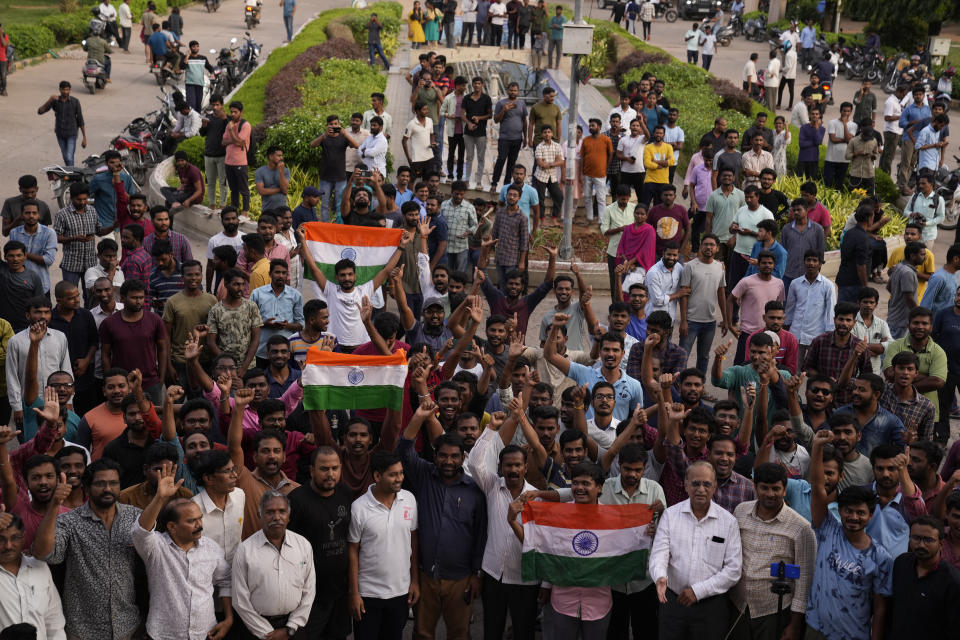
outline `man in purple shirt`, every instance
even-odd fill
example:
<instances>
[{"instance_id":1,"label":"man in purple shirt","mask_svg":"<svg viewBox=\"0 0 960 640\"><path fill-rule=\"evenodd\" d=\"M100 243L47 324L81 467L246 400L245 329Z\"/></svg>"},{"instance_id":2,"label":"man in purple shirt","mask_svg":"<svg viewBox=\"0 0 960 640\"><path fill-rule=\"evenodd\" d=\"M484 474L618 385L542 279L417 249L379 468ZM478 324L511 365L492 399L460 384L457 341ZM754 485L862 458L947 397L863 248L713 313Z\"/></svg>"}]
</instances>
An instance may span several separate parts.
<instances>
[{"instance_id":1,"label":"man in purple shirt","mask_svg":"<svg viewBox=\"0 0 960 640\"><path fill-rule=\"evenodd\" d=\"M549 256L548 268L543 281L535 290L526 296L520 297L524 287L524 272L513 270L506 273L504 292L495 287L487 280L484 270L488 253L483 253L475 273L475 287L478 280L490 306L491 315L502 315L508 318L516 317L516 330L525 336L529 318L536 306L542 301L553 286L558 249L546 246Z\"/></svg>"}]
</instances>

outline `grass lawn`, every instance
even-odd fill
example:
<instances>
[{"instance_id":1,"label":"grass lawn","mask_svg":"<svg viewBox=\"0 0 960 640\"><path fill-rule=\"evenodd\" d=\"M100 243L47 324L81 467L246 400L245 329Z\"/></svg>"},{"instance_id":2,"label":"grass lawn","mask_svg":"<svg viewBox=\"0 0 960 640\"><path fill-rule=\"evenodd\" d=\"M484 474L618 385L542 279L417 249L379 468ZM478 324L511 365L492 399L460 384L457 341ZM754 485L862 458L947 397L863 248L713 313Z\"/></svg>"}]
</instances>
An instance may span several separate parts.
<instances>
[{"instance_id":1,"label":"grass lawn","mask_svg":"<svg viewBox=\"0 0 960 640\"><path fill-rule=\"evenodd\" d=\"M24 24L35 23L47 16L59 12L58 0L0 0L0 15L3 23L17 23Z\"/></svg>"}]
</instances>

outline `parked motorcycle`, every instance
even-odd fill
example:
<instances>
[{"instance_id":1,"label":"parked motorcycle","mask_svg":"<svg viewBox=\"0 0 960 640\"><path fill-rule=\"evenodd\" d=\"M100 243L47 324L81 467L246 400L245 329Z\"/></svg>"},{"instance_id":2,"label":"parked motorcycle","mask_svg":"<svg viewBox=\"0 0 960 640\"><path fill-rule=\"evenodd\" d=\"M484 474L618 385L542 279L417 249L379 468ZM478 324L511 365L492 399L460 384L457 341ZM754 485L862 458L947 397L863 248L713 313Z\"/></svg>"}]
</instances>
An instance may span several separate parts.
<instances>
[{"instance_id":1,"label":"parked motorcycle","mask_svg":"<svg viewBox=\"0 0 960 640\"><path fill-rule=\"evenodd\" d=\"M952 78L955 73L955 67L951 66L943 71L937 82L936 88L933 92L933 101L943 104L945 112L949 111L952 100Z\"/></svg>"},{"instance_id":2,"label":"parked motorcycle","mask_svg":"<svg viewBox=\"0 0 960 640\"><path fill-rule=\"evenodd\" d=\"M743 34L743 24L739 14L734 14L729 23L717 29L715 34L717 39L717 42L723 46L729 46L733 38Z\"/></svg>"},{"instance_id":3,"label":"parked motorcycle","mask_svg":"<svg viewBox=\"0 0 960 640\"><path fill-rule=\"evenodd\" d=\"M161 58L153 63L151 70L155 78L158 85L162 87L169 83L174 87L181 82L183 73L175 68L167 68L165 65L165 60Z\"/></svg>"},{"instance_id":4,"label":"parked motorcycle","mask_svg":"<svg viewBox=\"0 0 960 640\"><path fill-rule=\"evenodd\" d=\"M106 66L93 58L88 58L84 64L82 70L83 82L90 94L95 94L96 90L105 88L107 81Z\"/></svg>"},{"instance_id":5,"label":"parked motorcycle","mask_svg":"<svg viewBox=\"0 0 960 640\"><path fill-rule=\"evenodd\" d=\"M252 38L249 32L245 32L245 37L240 47L239 54L238 71L241 77L245 76L251 73L259 64L258 60L262 45L255 42Z\"/></svg>"},{"instance_id":6,"label":"parked motorcycle","mask_svg":"<svg viewBox=\"0 0 960 640\"><path fill-rule=\"evenodd\" d=\"M655 3L655 18L663 17L667 22L672 23L678 19L678 13L676 8L667 5L663 2Z\"/></svg>"},{"instance_id":7,"label":"parked motorcycle","mask_svg":"<svg viewBox=\"0 0 960 640\"><path fill-rule=\"evenodd\" d=\"M208 13L217 11L220 5L220 0L205 0L206 9Z\"/></svg>"},{"instance_id":8,"label":"parked motorcycle","mask_svg":"<svg viewBox=\"0 0 960 640\"><path fill-rule=\"evenodd\" d=\"M141 117L135 118L111 142L111 147L120 152L127 170L138 184L144 184L151 169L157 165L164 157L162 150L165 139L176 122L176 103L184 99L178 90L158 97L161 103L161 108Z\"/></svg>"},{"instance_id":9,"label":"parked motorcycle","mask_svg":"<svg viewBox=\"0 0 960 640\"><path fill-rule=\"evenodd\" d=\"M810 49L798 48L798 62L803 70L808 73L812 71L818 61L822 60L825 52L830 50L830 47L822 36L818 36L814 42L814 46Z\"/></svg>"},{"instance_id":10,"label":"parked motorcycle","mask_svg":"<svg viewBox=\"0 0 960 640\"><path fill-rule=\"evenodd\" d=\"M246 0L244 13L245 15L245 22L247 29L251 29L260 23L262 2L259 0Z\"/></svg>"},{"instance_id":11,"label":"parked motorcycle","mask_svg":"<svg viewBox=\"0 0 960 640\"><path fill-rule=\"evenodd\" d=\"M758 17L747 20L743 29L745 37L749 40L753 41L762 42L767 39L766 29L767 25L767 20L765 16L761 15Z\"/></svg>"},{"instance_id":12,"label":"parked motorcycle","mask_svg":"<svg viewBox=\"0 0 960 640\"><path fill-rule=\"evenodd\" d=\"M935 176L935 190L944 200L946 216L944 222L938 225L939 229L949 230L956 229L958 222L958 213L960 213L960 200L957 196L958 188L960 188L960 157L953 155L954 160L958 163L958 168L951 170L946 166L940 167Z\"/></svg>"},{"instance_id":13,"label":"parked motorcycle","mask_svg":"<svg viewBox=\"0 0 960 640\"><path fill-rule=\"evenodd\" d=\"M105 165L101 165L101 156L94 154L86 158L80 166L73 166L67 167L57 164L46 167L41 170L47 175L51 189L60 209L66 207L70 202L70 196L69 192L71 185L76 183L87 184L98 171L98 167L102 170L106 170Z\"/></svg>"}]
</instances>

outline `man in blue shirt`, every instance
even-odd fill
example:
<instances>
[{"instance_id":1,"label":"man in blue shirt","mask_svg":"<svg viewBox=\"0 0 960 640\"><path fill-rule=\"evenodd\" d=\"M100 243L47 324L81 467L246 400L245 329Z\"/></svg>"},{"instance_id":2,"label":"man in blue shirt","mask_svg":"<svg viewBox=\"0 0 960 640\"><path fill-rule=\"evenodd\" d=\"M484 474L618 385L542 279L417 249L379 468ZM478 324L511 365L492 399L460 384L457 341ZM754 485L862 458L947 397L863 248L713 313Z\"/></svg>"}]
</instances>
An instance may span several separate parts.
<instances>
[{"instance_id":1,"label":"man in blue shirt","mask_svg":"<svg viewBox=\"0 0 960 640\"><path fill-rule=\"evenodd\" d=\"M153 34L149 36L146 43L150 48L153 55L154 64L159 64L164 58L164 67L168 70L172 70L178 59L178 55L174 45L174 41L170 35L166 32L161 30L161 25L154 23L153 28Z\"/></svg>"},{"instance_id":2,"label":"man in blue shirt","mask_svg":"<svg viewBox=\"0 0 960 640\"><path fill-rule=\"evenodd\" d=\"M811 19L807 21L807 26L802 29L800 33L800 64L804 67L813 63L813 50L817 35L816 29L814 26L814 21Z\"/></svg>"},{"instance_id":3,"label":"man in blue shirt","mask_svg":"<svg viewBox=\"0 0 960 640\"><path fill-rule=\"evenodd\" d=\"M808 635L832 639L867 640L878 635L885 625L883 600L892 594L892 559L885 549L871 538L866 529L874 513L877 498L871 491L862 487L847 487L838 497L840 522L829 515L823 468L823 447L832 440L831 432L825 429L815 434L810 469L811 501L811 522L817 535L817 556L806 614Z\"/></svg>"},{"instance_id":4,"label":"man in blue shirt","mask_svg":"<svg viewBox=\"0 0 960 640\"><path fill-rule=\"evenodd\" d=\"M556 8L555 16L551 18L549 25L550 31L548 49L548 66L553 69L557 69L562 55L563 26L567 19L562 15L563 7L559 5ZM556 54L556 58L554 60L554 54Z\"/></svg>"},{"instance_id":5,"label":"man in blue shirt","mask_svg":"<svg viewBox=\"0 0 960 640\"><path fill-rule=\"evenodd\" d=\"M953 305L935 312L933 322L932 336L936 342L944 351L947 357L947 363L948 371L945 383L938 392L940 409L939 420L935 426L936 440L940 443L946 445L950 432L950 407L955 396L956 389L960 386L960 290L954 289ZM951 249L957 248L955 244Z\"/></svg>"},{"instance_id":6,"label":"man in blue shirt","mask_svg":"<svg viewBox=\"0 0 960 640\"><path fill-rule=\"evenodd\" d=\"M923 128L917 137L915 148L917 152L917 170L928 169L935 172L939 167L942 154L942 149L947 143L941 137L941 132L948 124L948 117L944 114L938 114L932 118L931 123Z\"/></svg>"},{"instance_id":7,"label":"man in blue shirt","mask_svg":"<svg viewBox=\"0 0 960 640\"><path fill-rule=\"evenodd\" d=\"M293 36L294 18L297 3L296 0L281 0L281 5L283 8L283 20L286 31L286 42L290 42Z\"/></svg>"},{"instance_id":8,"label":"man in blue shirt","mask_svg":"<svg viewBox=\"0 0 960 640\"><path fill-rule=\"evenodd\" d=\"M775 278L783 279L785 269L788 256L787 250L776 240L776 236L779 231L779 224L773 220L761 220L757 225L757 239L751 251L751 256L748 260L749 264L745 275L749 276L758 273L757 264L757 257L761 251L771 251L775 257L775 263L773 274Z\"/></svg>"},{"instance_id":9,"label":"man in blue shirt","mask_svg":"<svg viewBox=\"0 0 960 640\"><path fill-rule=\"evenodd\" d=\"M861 454L869 456L875 447L885 443L895 445L902 452L906 445L903 439L904 426L900 418L879 405L879 398L884 388L884 379L874 373L863 373L854 382L851 404L842 406L836 411L854 413L862 427L861 438L856 447ZM843 384L843 373L837 385Z\"/></svg>"},{"instance_id":10,"label":"man in blue shirt","mask_svg":"<svg viewBox=\"0 0 960 640\"><path fill-rule=\"evenodd\" d=\"M874 483L865 487L874 492L877 498L874 514L866 528L867 532L875 543L885 548L891 557L896 557L907 551L909 531L909 523L913 518L926 513L926 508L919 488L909 476L907 461L907 454L900 452L895 445L887 444L880 444L873 450L870 457L875 479Z\"/></svg>"},{"instance_id":11,"label":"man in blue shirt","mask_svg":"<svg viewBox=\"0 0 960 640\"><path fill-rule=\"evenodd\" d=\"M909 188L909 180L913 170L916 140L912 128L925 119L932 117L930 108L924 104L924 89L918 85L912 92L914 102L902 110L898 124L903 130L903 135L901 139L901 158L897 176L897 185L903 194L908 195L912 192Z\"/></svg>"},{"instance_id":12,"label":"man in blue shirt","mask_svg":"<svg viewBox=\"0 0 960 640\"><path fill-rule=\"evenodd\" d=\"M319 221L317 210L316 208L320 201L322 195L319 189L313 186L308 186L303 190L301 203L292 211L292 228L299 229L302 224L306 222L315 222Z\"/></svg>"},{"instance_id":13,"label":"man in blue shirt","mask_svg":"<svg viewBox=\"0 0 960 640\"><path fill-rule=\"evenodd\" d=\"M919 305L931 310L936 315L940 310L952 307L958 286L960 286L960 245L955 244L948 248L945 264L930 277Z\"/></svg>"},{"instance_id":14,"label":"man in blue shirt","mask_svg":"<svg viewBox=\"0 0 960 640\"><path fill-rule=\"evenodd\" d=\"M127 201L121 205L125 210L129 203L129 196L139 192L131 176L124 170L121 155L118 151L112 149L105 152L103 156L107 165L107 171L98 173L89 182L89 196L93 203L98 215L99 224L104 234L113 230L118 216L118 204L115 183L122 183L124 191L127 195Z\"/></svg>"},{"instance_id":15,"label":"man in blue shirt","mask_svg":"<svg viewBox=\"0 0 960 640\"><path fill-rule=\"evenodd\" d=\"M527 218L528 224L528 229L532 229L534 222L539 220L540 212L540 207L539 198L536 189L529 184L525 184L526 170L525 166L519 164L515 164L512 176L513 180L512 184L521 189L521 197L517 204ZM505 205L507 192L511 185L504 185L500 192L499 199L501 205Z\"/></svg>"}]
</instances>

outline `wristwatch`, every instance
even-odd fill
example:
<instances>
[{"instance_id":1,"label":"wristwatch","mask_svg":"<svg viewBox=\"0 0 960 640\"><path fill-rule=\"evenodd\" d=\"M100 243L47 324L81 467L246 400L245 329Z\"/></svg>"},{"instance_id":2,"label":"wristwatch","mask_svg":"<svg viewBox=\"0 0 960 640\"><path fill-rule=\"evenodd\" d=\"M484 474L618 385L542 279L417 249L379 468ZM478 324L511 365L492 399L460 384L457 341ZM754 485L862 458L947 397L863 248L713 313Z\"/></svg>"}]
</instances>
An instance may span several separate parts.
<instances>
[{"instance_id":1,"label":"wristwatch","mask_svg":"<svg viewBox=\"0 0 960 640\"><path fill-rule=\"evenodd\" d=\"M293 638L296 633L296 629L293 628L288 626L286 629L287 634L288 638Z\"/></svg>"}]
</instances>

